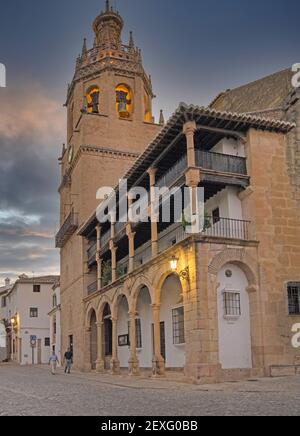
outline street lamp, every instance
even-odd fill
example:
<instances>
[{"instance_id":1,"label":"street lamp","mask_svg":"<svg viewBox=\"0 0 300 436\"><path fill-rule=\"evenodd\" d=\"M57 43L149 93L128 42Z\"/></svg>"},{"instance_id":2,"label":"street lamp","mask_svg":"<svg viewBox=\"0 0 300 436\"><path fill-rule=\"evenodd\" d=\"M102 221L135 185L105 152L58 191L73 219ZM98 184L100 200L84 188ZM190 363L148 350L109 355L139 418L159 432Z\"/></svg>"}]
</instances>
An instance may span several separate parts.
<instances>
[{"instance_id":1,"label":"street lamp","mask_svg":"<svg viewBox=\"0 0 300 436\"><path fill-rule=\"evenodd\" d=\"M173 256L170 260L170 266L172 271L175 272L177 269L178 261L179 259L175 256Z\"/></svg>"}]
</instances>

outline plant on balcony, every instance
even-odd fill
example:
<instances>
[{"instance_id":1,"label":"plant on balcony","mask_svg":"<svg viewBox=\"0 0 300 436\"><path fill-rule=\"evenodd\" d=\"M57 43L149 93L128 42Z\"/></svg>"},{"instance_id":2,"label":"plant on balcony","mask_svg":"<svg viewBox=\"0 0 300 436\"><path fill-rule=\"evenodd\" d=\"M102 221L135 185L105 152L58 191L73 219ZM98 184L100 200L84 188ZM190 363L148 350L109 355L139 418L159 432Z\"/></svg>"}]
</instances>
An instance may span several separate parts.
<instances>
[{"instance_id":1,"label":"plant on balcony","mask_svg":"<svg viewBox=\"0 0 300 436\"><path fill-rule=\"evenodd\" d=\"M112 279L112 270L111 261L107 261L102 263L102 285L103 287L107 286L111 281Z\"/></svg>"}]
</instances>

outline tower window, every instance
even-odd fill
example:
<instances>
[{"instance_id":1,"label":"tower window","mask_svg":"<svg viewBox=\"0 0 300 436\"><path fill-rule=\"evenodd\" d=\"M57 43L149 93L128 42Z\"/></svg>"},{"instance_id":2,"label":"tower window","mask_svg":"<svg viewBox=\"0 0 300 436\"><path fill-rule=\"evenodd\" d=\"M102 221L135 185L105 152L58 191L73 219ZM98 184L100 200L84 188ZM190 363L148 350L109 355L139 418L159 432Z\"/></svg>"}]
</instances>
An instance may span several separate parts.
<instances>
[{"instance_id":1,"label":"tower window","mask_svg":"<svg viewBox=\"0 0 300 436\"><path fill-rule=\"evenodd\" d=\"M126 119L130 118L132 111L132 93L129 87L125 85L119 85L116 89L116 103L117 113L119 114L120 118L124 118Z\"/></svg>"},{"instance_id":2,"label":"tower window","mask_svg":"<svg viewBox=\"0 0 300 436\"><path fill-rule=\"evenodd\" d=\"M99 113L100 95L100 91L98 87L94 87L88 92L87 97L87 112L90 113L98 114Z\"/></svg>"}]
</instances>

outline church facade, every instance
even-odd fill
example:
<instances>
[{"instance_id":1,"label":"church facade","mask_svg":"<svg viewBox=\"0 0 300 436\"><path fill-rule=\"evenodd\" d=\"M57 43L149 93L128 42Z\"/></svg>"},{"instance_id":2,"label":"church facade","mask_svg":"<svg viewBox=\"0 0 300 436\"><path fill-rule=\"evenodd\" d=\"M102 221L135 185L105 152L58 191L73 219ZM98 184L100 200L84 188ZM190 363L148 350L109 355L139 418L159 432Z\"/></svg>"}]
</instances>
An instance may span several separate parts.
<instances>
[{"instance_id":1,"label":"church facade","mask_svg":"<svg viewBox=\"0 0 300 436\"><path fill-rule=\"evenodd\" d=\"M140 50L136 48L131 33L128 46L121 43L122 17L106 3L106 9L94 20L95 45L90 51L84 43L81 56L77 60L75 74L67 95L68 127L68 147L63 147L61 159L62 181L59 189L61 201L61 227L56 238L56 245L61 251L61 307L62 349L73 348L75 367L85 371L110 371L117 375L124 369L134 376L146 370L154 376L163 376L168 370L181 372L187 379L203 383L243 377L270 375L287 371L298 371L300 351L292 346L292 326L300 320L300 263L299 208L292 188L286 148L288 139L296 129L294 123L269 117L235 113L222 109L180 105L165 125L162 114L157 125L152 117L152 79L144 72ZM102 223L97 220L97 190L104 186L117 187L120 178L126 178L129 188L142 187L149 193L146 207L140 207L138 199L126 198L126 210L141 209L151 217L155 200L153 187L172 189L180 193L202 188L204 195L204 225L200 233L188 233L183 216L176 220L173 214L169 222L151 219L135 222L129 218L125 222L119 214L110 222ZM158 202L160 210L168 199L162 195ZM122 201L116 187L118 204ZM192 212L197 213L192 200Z\"/></svg>"}]
</instances>

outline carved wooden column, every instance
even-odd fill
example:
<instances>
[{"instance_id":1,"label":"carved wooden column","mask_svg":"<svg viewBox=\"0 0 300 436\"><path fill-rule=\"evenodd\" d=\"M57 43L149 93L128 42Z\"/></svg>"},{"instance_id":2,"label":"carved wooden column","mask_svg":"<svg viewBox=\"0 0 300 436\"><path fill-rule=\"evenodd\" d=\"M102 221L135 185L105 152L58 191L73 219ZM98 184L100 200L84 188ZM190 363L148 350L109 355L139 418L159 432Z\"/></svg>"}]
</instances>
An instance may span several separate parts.
<instances>
[{"instance_id":1,"label":"carved wooden column","mask_svg":"<svg viewBox=\"0 0 300 436\"><path fill-rule=\"evenodd\" d=\"M96 367L96 371L100 373L104 372L104 367L105 367L104 363L103 348L103 342L102 344L103 338L103 328L104 324L103 322L99 322L96 324L97 328L97 356Z\"/></svg>"},{"instance_id":2,"label":"carved wooden column","mask_svg":"<svg viewBox=\"0 0 300 436\"><path fill-rule=\"evenodd\" d=\"M152 305L153 318L154 328L154 355L152 363L152 368L153 376L161 376L165 374L165 363L163 358L161 354L161 341L160 318L160 305L156 304Z\"/></svg>"},{"instance_id":3,"label":"carved wooden column","mask_svg":"<svg viewBox=\"0 0 300 436\"><path fill-rule=\"evenodd\" d=\"M129 266L129 272L132 272L134 269L134 263L135 249L134 242L135 234L136 233L132 232L131 224L128 224L126 228L126 233L128 238L129 250L129 263L128 268Z\"/></svg>"},{"instance_id":4,"label":"carved wooden column","mask_svg":"<svg viewBox=\"0 0 300 436\"><path fill-rule=\"evenodd\" d=\"M187 155L188 167L192 167L192 168L196 166L195 151L195 144L194 137L196 129L197 129L195 121L190 121L186 123L185 122L183 129L183 133L185 134L187 143Z\"/></svg>"},{"instance_id":5,"label":"carved wooden column","mask_svg":"<svg viewBox=\"0 0 300 436\"><path fill-rule=\"evenodd\" d=\"M116 257L117 248L114 244L114 243L111 239L110 244L111 258L112 276L112 282L115 282L117 278L116 274L117 266L117 255Z\"/></svg>"},{"instance_id":6,"label":"carved wooden column","mask_svg":"<svg viewBox=\"0 0 300 436\"><path fill-rule=\"evenodd\" d=\"M96 226L97 240L97 249L96 253L97 271L97 290L100 291L102 287L102 260L100 256L101 248L101 227L99 224Z\"/></svg>"},{"instance_id":7,"label":"carved wooden column","mask_svg":"<svg viewBox=\"0 0 300 436\"><path fill-rule=\"evenodd\" d=\"M110 365L112 374L116 375L120 373L120 363L118 359L118 343L117 324L117 318L113 318L111 319L112 323L112 357Z\"/></svg>"},{"instance_id":8,"label":"carved wooden column","mask_svg":"<svg viewBox=\"0 0 300 436\"><path fill-rule=\"evenodd\" d=\"M158 254L158 229L157 220L155 216L154 210L155 204L155 191L154 191L156 180L155 176L156 176L157 169L155 168L150 168L148 171L150 182L150 202L149 207L151 222L151 231L152 253L152 257L156 257Z\"/></svg>"},{"instance_id":9,"label":"carved wooden column","mask_svg":"<svg viewBox=\"0 0 300 436\"><path fill-rule=\"evenodd\" d=\"M135 376L139 375L140 373L139 361L137 357L136 346L136 314L135 312L131 312L129 313L130 321L130 349L129 370L129 374Z\"/></svg>"}]
</instances>

